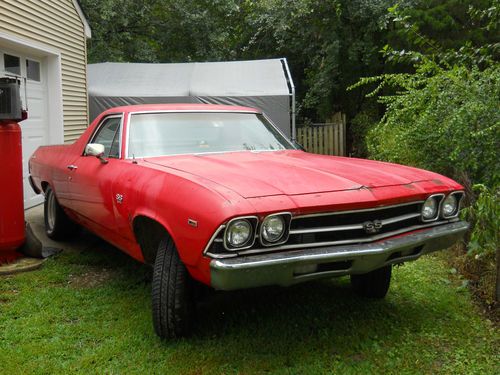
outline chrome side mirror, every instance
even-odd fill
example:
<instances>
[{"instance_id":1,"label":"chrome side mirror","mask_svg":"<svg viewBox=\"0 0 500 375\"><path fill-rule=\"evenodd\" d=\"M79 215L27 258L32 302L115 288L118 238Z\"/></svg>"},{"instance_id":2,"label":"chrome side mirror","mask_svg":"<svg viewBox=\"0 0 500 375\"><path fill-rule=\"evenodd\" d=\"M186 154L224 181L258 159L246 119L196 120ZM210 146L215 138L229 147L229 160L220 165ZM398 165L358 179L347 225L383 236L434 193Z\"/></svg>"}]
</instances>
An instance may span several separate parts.
<instances>
[{"instance_id":1,"label":"chrome side mirror","mask_svg":"<svg viewBox=\"0 0 500 375\"><path fill-rule=\"evenodd\" d=\"M90 156L94 156L98 158L104 165L108 162L103 156L103 155L105 151L105 146L101 144L94 143L90 143L86 145L85 150L85 155Z\"/></svg>"},{"instance_id":2,"label":"chrome side mirror","mask_svg":"<svg viewBox=\"0 0 500 375\"><path fill-rule=\"evenodd\" d=\"M85 149L85 155L98 157L103 155L105 150L105 149L104 145L95 143L88 143Z\"/></svg>"}]
</instances>

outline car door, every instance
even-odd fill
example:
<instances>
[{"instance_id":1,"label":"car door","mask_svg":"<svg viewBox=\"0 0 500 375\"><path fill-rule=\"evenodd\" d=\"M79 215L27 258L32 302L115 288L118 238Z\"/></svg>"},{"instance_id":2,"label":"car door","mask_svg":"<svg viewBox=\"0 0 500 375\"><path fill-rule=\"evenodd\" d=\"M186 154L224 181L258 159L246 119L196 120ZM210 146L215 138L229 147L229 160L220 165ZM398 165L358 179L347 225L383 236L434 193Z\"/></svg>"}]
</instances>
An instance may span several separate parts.
<instances>
[{"instance_id":1,"label":"car door","mask_svg":"<svg viewBox=\"0 0 500 375\"><path fill-rule=\"evenodd\" d=\"M121 135L123 123L123 114L106 116L100 123L88 143L96 143L104 145L105 151L101 158L83 154L78 156L68 167L71 171L69 182L70 201L69 206L73 211L96 224L103 229L115 230L114 203L116 198L113 192L113 187L120 174Z\"/></svg>"}]
</instances>

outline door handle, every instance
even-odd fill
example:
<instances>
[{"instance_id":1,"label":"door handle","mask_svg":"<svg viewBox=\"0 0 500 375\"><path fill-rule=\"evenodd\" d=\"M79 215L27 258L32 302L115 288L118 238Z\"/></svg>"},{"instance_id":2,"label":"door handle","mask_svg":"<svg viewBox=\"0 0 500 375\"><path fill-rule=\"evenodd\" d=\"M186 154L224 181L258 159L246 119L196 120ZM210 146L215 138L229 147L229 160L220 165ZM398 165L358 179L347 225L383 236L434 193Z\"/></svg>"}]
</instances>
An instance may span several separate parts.
<instances>
[{"instance_id":1,"label":"door handle","mask_svg":"<svg viewBox=\"0 0 500 375\"><path fill-rule=\"evenodd\" d=\"M69 165L66 167L70 170L76 170L78 167L75 165Z\"/></svg>"}]
</instances>

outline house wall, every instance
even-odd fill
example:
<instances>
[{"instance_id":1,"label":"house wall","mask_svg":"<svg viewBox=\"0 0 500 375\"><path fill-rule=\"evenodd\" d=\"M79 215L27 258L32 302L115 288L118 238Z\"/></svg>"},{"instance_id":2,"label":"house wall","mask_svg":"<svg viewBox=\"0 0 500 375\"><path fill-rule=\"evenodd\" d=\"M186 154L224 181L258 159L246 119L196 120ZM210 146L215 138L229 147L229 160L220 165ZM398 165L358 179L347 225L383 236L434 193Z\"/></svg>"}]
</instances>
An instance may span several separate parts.
<instances>
[{"instance_id":1,"label":"house wall","mask_svg":"<svg viewBox=\"0 0 500 375\"><path fill-rule=\"evenodd\" d=\"M72 142L83 132L88 125L86 63L86 29L73 0L0 0L0 31L27 41L43 44L60 54L62 94L63 103L64 142Z\"/></svg>"}]
</instances>

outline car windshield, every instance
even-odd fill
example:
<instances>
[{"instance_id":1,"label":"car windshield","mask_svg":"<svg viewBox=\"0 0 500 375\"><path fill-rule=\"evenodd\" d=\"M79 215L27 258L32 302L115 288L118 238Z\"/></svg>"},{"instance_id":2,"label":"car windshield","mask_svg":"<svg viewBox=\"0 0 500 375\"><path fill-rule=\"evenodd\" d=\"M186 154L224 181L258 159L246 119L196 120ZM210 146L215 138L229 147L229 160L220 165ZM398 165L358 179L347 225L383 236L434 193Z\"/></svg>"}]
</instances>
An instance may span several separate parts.
<instances>
[{"instance_id":1,"label":"car windshield","mask_svg":"<svg viewBox=\"0 0 500 375\"><path fill-rule=\"evenodd\" d=\"M138 158L173 155L219 152L250 151L268 151L288 149L294 149L293 145L262 115L253 113L183 112L173 112L169 113L140 113L131 115L129 129L128 157Z\"/></svg>"}]
</instances>

